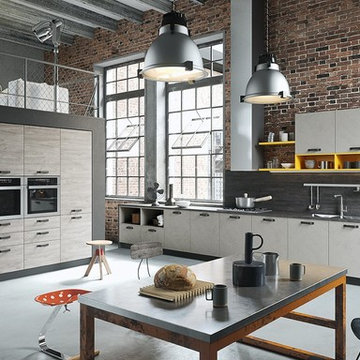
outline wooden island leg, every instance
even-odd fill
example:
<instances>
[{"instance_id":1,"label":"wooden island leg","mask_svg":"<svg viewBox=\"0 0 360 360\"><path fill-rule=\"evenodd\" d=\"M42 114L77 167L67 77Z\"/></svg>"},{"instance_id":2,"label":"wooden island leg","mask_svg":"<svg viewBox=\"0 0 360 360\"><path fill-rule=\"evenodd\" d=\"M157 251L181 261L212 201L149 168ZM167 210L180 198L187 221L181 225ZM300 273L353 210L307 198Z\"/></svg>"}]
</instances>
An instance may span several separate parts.
<instances>
[{"instance_id":1,"label":"wooden island leg","mask_svg":"<svg viewBox=\"0 0 360 360\"><path fill-rule=\"evenodd\" d=\"M91 311L87 305L80 304L80 360L94 360L94 344L95 340L94 325L94 317L91 313Z\"/></svg>"},{"instance_id":2,"label":"wooden island leg","mask_svg":"<svg viewBox=\"0 0 360 360\"><path fill-rule=\"evenodd\" d=\"M336 325L335 334L335 360L346 360L346 281L344 276L344 282L340 285L336 287L335 292L335 321Z\"/></svg>"},{"instance_id":3,"label":"wooden island leg","mask_svg":"<svg viewBox=\"0 0 360 360\"><path fill-rule=\"evenodd\" d=\"M217 360L217 349L215 349L215 347L210 344L206 344L201 347L200 353L199 360Z\"/></svg>"}]
</instances>

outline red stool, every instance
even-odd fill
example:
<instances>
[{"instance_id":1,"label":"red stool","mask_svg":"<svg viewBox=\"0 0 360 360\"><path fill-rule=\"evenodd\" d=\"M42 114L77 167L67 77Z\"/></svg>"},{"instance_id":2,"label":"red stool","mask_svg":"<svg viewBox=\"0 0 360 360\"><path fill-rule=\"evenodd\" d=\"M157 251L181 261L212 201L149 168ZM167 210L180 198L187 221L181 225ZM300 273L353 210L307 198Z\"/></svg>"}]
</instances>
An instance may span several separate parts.
<instances>
[{"instance_id":1,"label":"red stool","mask_svg":"<svg viewBox=\"0 0 360 360\"><path fill-rule=\"evenodd\" d=\"M64 360L77 360L81 357L78 355L72 357L55 350L48 347L46 342L45 337L47 331L55 319L62 306L64 305L65 311L70 311L67 307L71 302L77 301L79 295L85 294L90 292L90 291L78 289L66 289L62 290L59 290L39 295L34 300L42 304L55 307L53 311L48 319L42 328L39 335L39 346L41 351L57 359ZM95 356L99 354L99 352L97 349L94 354Z\"/></svg>"}]
</instances>

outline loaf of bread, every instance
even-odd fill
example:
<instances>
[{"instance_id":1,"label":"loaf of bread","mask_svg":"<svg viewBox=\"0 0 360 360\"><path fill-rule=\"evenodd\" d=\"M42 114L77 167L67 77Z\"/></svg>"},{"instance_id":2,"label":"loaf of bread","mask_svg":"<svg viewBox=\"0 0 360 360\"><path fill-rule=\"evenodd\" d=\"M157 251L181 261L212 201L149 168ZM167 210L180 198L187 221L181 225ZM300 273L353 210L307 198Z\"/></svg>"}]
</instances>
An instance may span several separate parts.
<instances>
[{"instance_id":1,"label":"loaf of bread","mask_svg":"<svg viewBox=\"0 0 360 360\"><path fill-rule=\"evenodd\" d=\"M166 265L158 270L154 277L154 281L155 287L178 291L191 290L195 285L197 280L195 275L192 270L182 265L172 264L170 265Z\"/></svg>"}]
</instances>

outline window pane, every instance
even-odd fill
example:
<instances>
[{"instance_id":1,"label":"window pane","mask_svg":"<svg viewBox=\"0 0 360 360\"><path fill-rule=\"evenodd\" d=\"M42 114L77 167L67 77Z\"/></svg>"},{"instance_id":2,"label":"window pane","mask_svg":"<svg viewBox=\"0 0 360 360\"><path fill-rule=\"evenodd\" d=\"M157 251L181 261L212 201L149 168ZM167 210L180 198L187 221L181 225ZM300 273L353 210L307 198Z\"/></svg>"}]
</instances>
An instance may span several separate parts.
<instances>
[{"instance_id":1,"label":"window pane","mask_svg":"<svg viewBox=\"0 0 360 360\"><path fill-rule=\"evenodd\" d=\"M214 178L215 177L222 177L223 175L223 156L221 155L216 155L214 156L213 157L212 170Z\"/></svg>"},{"instance_id":2,"label":"window pane","mask_svg":"<svg viewBox=\"0 0 360 360\"><path fill-rule=\"evenodd\" d=\"M212 86L212 106L222 106L223 104L223 85L221 84L216 85Z\"/></svg>"},{"instance_id":3,"label":"window pane","mask_svg":"<svg viewBox=\"0 0 360 360\"><path fill-rule=\"evenodd\" d=\"M112 83L107 83L106 86L106 91L107 95L111 95L116 93L116 82L110 82Z\"/></svg>"},{"instance_id":4,"label":"window pane","mask_svg":"<svg viewBox=\"0 0 360 360\"><path fill-rule=\"evenodd\" d=\"M115 81L116 79L116 69L111 69L106 71L106 82L108 82Z\"/></svg>"},{"instance_id":5,"label":"window pane","mask_svg":"<svg viewBox=\"0 0 360 360\"><path fill-rule=\"evenodd\" d=\"M136 77L137 79L139 65L138 63L134 63L136 64L132 64L128 66L128 76L129 78Z\"/></svg>"},{"instance_id":6,"label":"window pane","mask_svg":"<svg viewBox=\"0 0 360 360\"><path fill-rule=\"evenodd\" d=\"M184 156L183 159L182 166L182 170L183 176L195 176L195 156Z\"/></svg>"},{"instance_id":7,"label":"window pane","mask_svg":"<svg viewBox=\"0 0 360 360\"><path fill-rule=\"evenodd\" d=\"M212 45L212 61L222 60L223 58L223 44Z\"/></svg>"},{"instance_id":8,"label":"window pane","mask_svg":"<svg viewBox=\"0 0 360 360\"><path fill-rule=\"evenodd\" d=\"M195 89L187 89L189 90L184 90L182 93L182 109L185 110L194 109L195 107Z\"/></svg>"},{"instance_id":9,"label":"window pane","mask_svg":"<svg viewBox=\"0 0 360 360\"><path fill-rule=\"evenodd\" d=\"M188 198L191 199L195 198L195 178L184 178L183 181L183 194L184 198Z\"/></svg>"},{"instance_id":10,"label":"window pane","mask_svg":"<svg viewBox=\"0 0 360 360\"><path fill-rule=\"evenodd\" d=\"M198 156L197 159L197 175L200 176L205 176L209 177L211 176L210 171L210 156Z\"/></svg>"},{"instance_id":11,"label":"window pane","mask_svg":"<svg viewBox=\"0 0 360 360\"><path fill-rule=\"evenodd\" d=\"M108 158L106 161L106 172L108 176L116 176L116 159L114 158Z\"/></svg>"},{"instance_id":12,"label":"window pane","mask_svg":"<svg viewBox=\"0 0 360 360\"><path fill-rule=\"evenodd\" d=\"M128 165L129 163L128 171L128 175L131 176L138 176L139 174L139 167L138 169L139 159L137 158L129 158Z\"/></svg>"},{"instance_id":13,"label":"window pane","mask_svg":"<svg viewBox=\"0 0 360 360\"><path fill-rule=\"evenodd\" d=\"M213 150L213 153L222 153L223 151L223 133L219 131L213 133L213 142L212 146Z\"/></svg>"},{"instance_id":14,"label":"window pane","mask_svg":"<svg viewBox=\"0 0 360 360\"><path fill-rule=\"evenodd\" d=\"M144 166L144 158L142 157L140 157L140 166L139 173L140 171L140 176L144 176L145 171Z\"/></svg>"},{"instance_id":15,"label":"window pane","mask_svg":"<svg viewBox=\"0 0 360 360\"><path fill-rule=\"evenodd\" d=\"M113 121L107 121L106 124L106 137L108 138L112 138L116 137L116 120L111 120Z\"/></svg>"},{"instance_id":16,"label":"window pane","mask_svg":"<svg viewBox=\"0 0 360 360\"><path fill-rule=\"evenodd\" d=\"M118 158L117 161L117 168L118 176L127 176L127 159L125 158Z\"/></svg>"},{"instance_id":17,"label":"window pane","mask_svg":"<svg viewBox=\"0 0 360 360\"><path fill-rule=\"evenodd\" d=\"M181 179L177 178L169 178L169 184L173 184L173 195L175 199L178 199L183 198L181 190Z\"/></svg>"},{"instance_id":18,"label":"window pane","mask_svg":"<svg viewBox=\"0 0 360 360\"><path fill-rule=\"evenodd\" d=\"M214 130L223 130L223 109L222 107L220 108L214 108L212 111L212 126Z\"/></svg>"},{"instance_id":19,"label":"window pane","mask_svg":"<svg viewBox=\"0 0 360 360\"><path fill-rule=\"evenodd\" d=\"M117 80L126 79L127 77L127 66L121 66L123 67L118 67L117 70Z\"/></svg>"},{"instance_id":20,"label":"window pane","mask_svg":"<svg viewBox=\"0 0 360 360\"><path fill-rule=\"evenodd\" d=\"M169 123L169 133L180 133L181 131L181 113L173 113L169 114L168 125Z\"/></svg>"},{"instance_id":21,"label":"window pane","mask_svg":"<svg viewBox=\"0 0 360 360\"><path fill-rule=\"evenodd\" d=\"M212 195L214 200L222 200L223 196L223 178L216 178L212 180L212 189L213 195Z\"/></svg>"},{"instance_id":22,"label":"window pane","mask_svg":"<svg viewBox=\"0 0 360 360\"><path fill-rule=\"evenodd\" d=\"M139 107L140 115L144 115L144 97L140 97L139 102Z\"/></svg>"},{"instance_id":23,"label":"window pane","mask_svg":"<svg viewBox=\"0 0 360 360\"><path fill-rule=\"evenodd\" d=\"M133 91L138 90L138 82L139 84L138 78L132 78L134 79L129 79L128 84L128 91Z\"/></svg>"},{"instance_id":24,"label":"window pane","mask_svg":"<svg viewBox=\"0 0 360 360\"><path fill-rule=\"evenodd\" d=\"M197 198L205 200L210 198L210 193L211 179L204 178L201 178L197 179Z\"/></svg>"},{"instance_id":25,"label":"window pane","mask_svg":"<svg viewBox=\"0 0 360 360\"><path fill-rule=\"evenodd\" d=\"M134 196L138 196L139 191L138 190L138 180L140 180L136 177L134 178L130 177L128 181L129 181L129 194L127 195Z\"/></svg>"},{"instance_id":26,"label":"window pane","mask_svg":"<svg viewBox=\"0 0 360 360\"><path fill-rule=\"evenodd\" d=\"M117 84L117 90L116 88L117 93L123 93L127 91L127 81L125 80L123 81L118 81Z\"/></svg>"},{"instance_id":27,"label":"window pane","mask_svg":"<svg viewBox=\"0 0 360 360\"><path fill-rule=\"evenodd\" d=\"M169 159L169 175L170 177L175 176L181 176L181 157L179 156L171 156Z\"/></svg>"},{"instance_id":28,"label":"window pane","mask_svg":"<svg viewBox=\"0 0 360 360\"><path fill-rule=\"evenodd\" d=\"M145 178L141 177L139 183L139 196L142 197L144 196L144 179Z\"/></svg>"},{"instance_id":29,"label":"window pane","mask_svg":"<svg viewBox=\"0 0 360 360\"><path fill-rule=\"evenodd\" d=\"M114 177L108 177L106 180L106 191L107 195L112 196L112 195L116 195L116 178Z\"/></svg>"},{"instance_id":30,"label":"window pane","mask_svg":"<svg viewBox=\"0 0 360 360\"><path fill-rule=\"evenodd\" d=\"M180 111L181 109L181 91L174 91L169 93L169 101L168 99L169 105L169 111L171 112L176 111Z\"/></svg>"},{"instance_id":31,"label":"window pane","mask_svg":"<svg viewBox=\"0 0 360 360\"><path fill-rule=\"evenodd\" d=\"M210 86L205 86L207 87L202 87L197 89L197 108L211 107L210 106Z\"/></svg>"},{"instance_id":32,"label":"window pane","mask_svg":"<svg viewBox=\"0 0 360 360\"><path fill-rule=\"evenodd\" d=\"M138 140L140 141L139 148L140 156L144 156L145 151L144 150L144 138L142 137Z\"/></svg>"},{"instance_id":33,"label":"window pane","mask_svg":"<svg viewBox=\"0 0 360 360\"><path fill-rule=\"evenodd\" d=\"M129 116L138 116L139 114L139 99L137 98L130 98L128 102L128 112Z\"/></svg>"},{"instance_id":34,"label":"window pane","mask_svg":"<svg viewBox=\"0 0 360 360\"><path fill-rule=\"evenodd\" d=\"M121 195L126 196L128 195L127 190L127 178L123 177L117 179L117 194L121 196Z\"/></svg>"},{"instance_id":35,"label":"window pane","mask_svg":"<svg viewBox=\"0 0 360 360\"><path fill-rule=\"evenodd\" d=\"M127 100L121 100L117 101L117 118L126 118L127 116Z\"/></svg>"},{"instance_id":36,"label":"window pane","mask_svg":"<svg viewBox=\"0 0 360 360\"><path fill-rule=\"evenodd\" d=\"M116 117L116 102L114 101L110 101L112 102L107 102L106 107L106 118L109 119L115 119Z\"/></svg>"}]
</instances>

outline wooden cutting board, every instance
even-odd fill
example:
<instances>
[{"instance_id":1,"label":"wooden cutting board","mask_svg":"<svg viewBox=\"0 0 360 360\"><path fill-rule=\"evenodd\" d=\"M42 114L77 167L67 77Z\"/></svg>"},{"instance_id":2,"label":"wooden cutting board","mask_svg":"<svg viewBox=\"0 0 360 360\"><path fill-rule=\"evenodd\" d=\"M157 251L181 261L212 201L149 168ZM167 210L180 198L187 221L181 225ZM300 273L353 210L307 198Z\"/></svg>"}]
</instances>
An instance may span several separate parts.
<instances>
[{"instance_id":1,"label":"wooden cutting board","mask_svg":"<svg viewBox=\"0 0 360 360\"><path fill-rule=\"evenodd\" d=\"M159 288L156 288L155 285L151 285L139 289L139 294L173 302L177 302L186 299L205 293L206 290L213 288L214 284L213 283L199 280L198 280L193 289L184 291L177 291Z\"/></svg>"}]
</instances>

